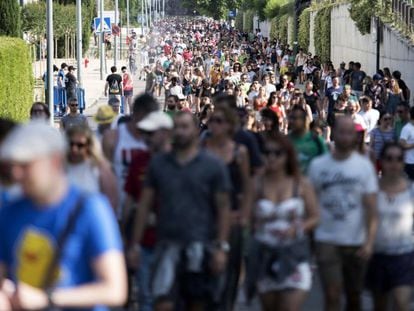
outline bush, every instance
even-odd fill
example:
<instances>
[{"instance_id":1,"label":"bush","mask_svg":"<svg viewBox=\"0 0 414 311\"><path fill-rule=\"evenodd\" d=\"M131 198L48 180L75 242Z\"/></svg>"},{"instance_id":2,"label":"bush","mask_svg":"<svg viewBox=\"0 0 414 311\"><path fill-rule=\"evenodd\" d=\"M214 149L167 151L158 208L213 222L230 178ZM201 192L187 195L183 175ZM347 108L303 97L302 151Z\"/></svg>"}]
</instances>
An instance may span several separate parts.
<instances>
[{"instance_id":1,"label":"bush","mask_svg":"<svg viewBox=\"0 0 414 311\"><path fill-rule=\"evenodd\" d=\"M235 20L235 28L241 31L243 30L243 26L244 12L241 10L240 9L237 13Z\"/></svg>"},{"instance_id":2,"label":"bush","mask_svg":"<svg viewBox=\"0 0 414 311\"><path fill-rule=\"evenodd\" d=\"M0 37L0 116L12 119L18 121L26 120L29 116L29 112L33 99L33 77L30 53L28 45L22 40L17 38L4 37Z\"/></svg>"},{"instance_id":3,"label":"bush","mask_svg":"<svg viewBox=\"0 0 414 311\"><path fill-rule=\"evenodd\" d=\"M330 60L330 44L331 22L330 24L331 16L331 6L327 6L329 7L324 7L319 10L316 15L314 23L314 30L315 52L320 58L322 62L326 62L326 61Z\"/></svg>"},{"instance_id":4,"label":"bush","mask_svg":"<svg viewBox=\"0 0 414 311\"><path fill-rule=\"evenodd\" d=\"M310 11L309 9L304 9L299 17L298 40L298 44L301 49L302 47L304 51L308 51L309 46L310 42Z\"/></svg>"},{"instance_id":5,"label":"bush","mask_svg":"<svg viewBox=\"0 0 414 311\"><path fill-rule=\"evenodd\" d=\"M20 8L17 0L0 0L0 36L3 35L15 37L21 37Z\"/></svg>"},{"instance_id":6,"label":"bush","mask_svg":"<svg viewBox=\"0 0 414 311\"><path fill-rule=\"evenodd\" d=\"M253 22L254 15L254 11L248 10L244 16L244 21L243 30L247 32L252 32L254 27Z\"/></svg>"}]
</instances>

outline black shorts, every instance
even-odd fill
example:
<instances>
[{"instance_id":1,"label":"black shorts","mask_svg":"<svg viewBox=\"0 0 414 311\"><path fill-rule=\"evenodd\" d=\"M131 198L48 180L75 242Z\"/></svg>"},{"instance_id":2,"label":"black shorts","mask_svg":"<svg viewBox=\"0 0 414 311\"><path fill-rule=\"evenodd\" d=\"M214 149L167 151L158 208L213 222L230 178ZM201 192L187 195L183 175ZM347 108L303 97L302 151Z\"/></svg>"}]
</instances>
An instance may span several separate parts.
<instances>
[{"instance_id":1,"label":"black shorts","mask_svg":"<svg viewBox=\"0 0 414 311\"><path fill-rule=\"evenodd\" d=\"M297 66L296 69L296 74L300 74L303 70L303 66Z\"/></svg>"},{"instance_id":2,"label":"black shorts","mask_svg":"<svg viewBox=\"0 0 414 311\"><path fill-rule=\"evenodd\" d=\"M374 254L369 263L366 278L366 284L369 289L382 292L387 292L397 287L404 286L414 286L414 252L404 254L396 255Z\"/></svg>"}]
</instances>

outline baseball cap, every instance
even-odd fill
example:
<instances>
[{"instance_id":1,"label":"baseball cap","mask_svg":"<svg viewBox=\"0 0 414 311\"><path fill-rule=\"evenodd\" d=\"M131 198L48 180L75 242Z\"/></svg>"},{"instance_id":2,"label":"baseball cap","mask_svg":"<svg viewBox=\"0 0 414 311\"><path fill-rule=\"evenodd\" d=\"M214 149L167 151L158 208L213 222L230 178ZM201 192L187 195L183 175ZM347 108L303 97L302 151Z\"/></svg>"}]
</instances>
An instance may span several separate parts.
<instances>
[{"instance_id":1,"label":"baseball cap","mask_svg":"<svg viewBox=\"0 0 414 311\"><path fill-rule=\"evenodd\" d=\"M112 108L108 105L100 106L95 116L94 117L94 121L98 124L110 124L114 119L116 115Z\"/></svg>"},{"instance_id":2,"label":"baseball cap","mask_svg":"<svg viewBox=\"0 0 414 311\"><path fill-rule=\"evenodd\" d=\"M376 74L373 76L373 80L381 80L383 78L380 74Z\"/></svg>"},{"instance_id":3,"label":"baseball cap","mask_svg":"<svg viewBox=\"0 0 414 311\"><path fill-rule=\"evenodd\" d=\"M26 163L55 153L66 154L67 146L66 141L62 134L56 129L40 121L31 121L31 122L17 126L6 138L1 146L0 155L0 160L8 160Z\"/></svg>"},{"instance_id":4,"label":"baseball cap","mask_svg":"<svg viewBox=\"0 0 414 311\"><path fill-rule=\"evenodd\" d=\"M147 115L144 119L137 123L137 128L144 131L151 132L156 131L162 129L172 129L173 127L173 122L170 116L169 116L163 112L159 111L154 111Z\"/></svg>"}]
</instances>

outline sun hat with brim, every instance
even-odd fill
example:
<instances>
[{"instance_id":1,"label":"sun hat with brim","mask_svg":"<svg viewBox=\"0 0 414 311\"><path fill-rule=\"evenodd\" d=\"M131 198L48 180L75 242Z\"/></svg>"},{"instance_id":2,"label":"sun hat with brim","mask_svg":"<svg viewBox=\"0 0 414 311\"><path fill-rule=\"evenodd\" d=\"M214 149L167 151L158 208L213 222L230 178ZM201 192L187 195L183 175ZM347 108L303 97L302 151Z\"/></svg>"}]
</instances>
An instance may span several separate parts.
<instances>
[{"instance_id":1,"label":"sun hat with brim","mask_svg":"<svg viewBox=\"0 0 414 311\"><path fill-rule=\"evenodd\" d=\"M95 116L94 117L94 121L98 124L108 124L112 123L112 122L116 116L116 115L111 106L107 105L99 107L99 108Z\"/></svg>"},{"instance_id":2,"label":"sun hat with brim","mask_svg":"<svg viewBox=\"0 0 414 311\"><path fill-rule=\"evenodd\" d=\"M173 122L170 116L169 116L165 113L160 111L156 111L147 115L144 119L137 123L137 128L143 131L150 132L152 132L163 129L172 129L173 127Z\"/></svg>"},{"instance_id":3,"label":"sun hat with brim","mask_svg":"<svg viewBox=\"0 0 414 311\"><path fill-rule=\"evenodd\" d=\"M56 154L65 154L67 149L67 144L63 134L56 129L40 121L32 121L28 123L20 125L13 130L6 138L0 147L0 160L24 163L30 162L49 155Z\"/></svg>"}]
</instances>

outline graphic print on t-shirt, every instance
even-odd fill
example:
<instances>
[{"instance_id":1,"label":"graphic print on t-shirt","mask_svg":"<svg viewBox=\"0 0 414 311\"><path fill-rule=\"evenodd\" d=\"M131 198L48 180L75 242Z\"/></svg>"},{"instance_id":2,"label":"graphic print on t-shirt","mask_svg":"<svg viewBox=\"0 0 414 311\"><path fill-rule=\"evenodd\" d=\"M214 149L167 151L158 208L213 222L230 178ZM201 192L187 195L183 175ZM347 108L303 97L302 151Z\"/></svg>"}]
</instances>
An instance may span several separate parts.
<instances>
[{"instance_id":1,"label":"graphic print on t-shirt","mask_svg":"<svg viewBox=\"0 0 414 311\"><path fill-rule=\"evenodd\" d=\"M333 220L340 221L344 221L352 210L356 209L359 205L358 201L358 197L354 195L354 187L359 184L359 180L350 176L346 176L340 171L330 174L327 172L322 171L320 175L321 183L321 190L326 194L323 198L323 202L321 202L326 210L331 214Z\"/></svg>"},{"instance_id":2,"label":"graphic print on t-shirt","mask_svg":"<svg viewBox=\"0 0 414 311\"><path fill-rule=\"evenodd\" d=\"M44 232L42 232L34 228L28 228L23 234L17 250L17 264L16 269L17 279L32 286L39 288L43 286L44 279L53 258L54 250L54 243L51 237ZM58 279L60 272L56 270L55 275L55 280Z\"/></svg>"}]
</instances>

